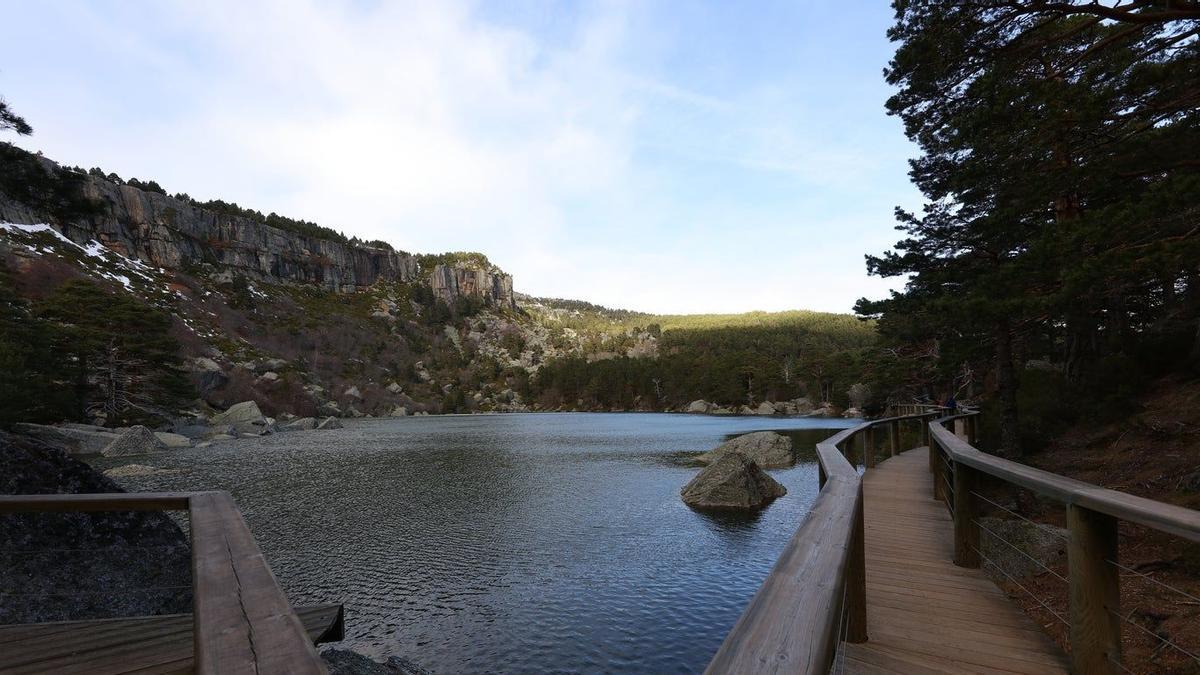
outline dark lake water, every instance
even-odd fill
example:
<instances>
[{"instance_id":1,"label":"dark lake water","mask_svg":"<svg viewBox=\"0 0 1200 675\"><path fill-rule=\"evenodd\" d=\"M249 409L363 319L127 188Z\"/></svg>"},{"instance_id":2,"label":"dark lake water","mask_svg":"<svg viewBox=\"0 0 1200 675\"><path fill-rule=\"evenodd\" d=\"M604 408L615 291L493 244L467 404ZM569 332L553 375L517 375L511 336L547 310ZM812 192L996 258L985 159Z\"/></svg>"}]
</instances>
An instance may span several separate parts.
<instances>
[{"instance_id":1,"label":"dark lake water","mask_svg":"<svg viewBox=\"0 0 1200 675\"><path fill-rule=\"evenodd\" d=\"M701 672L767 573L813 501L818 488L813 445L850 421L638 414L521 414L488 416L421 417L353 422L344 430L288 433L154 456L104 461L102 467L134 462L189 471L123 480L132 490L225 489L233 493L277 577L295 605L341 601L346 605L347 647L373 656L400 655L435 673L514 672L607 672L676 673ZM770 472L789 492L757 516L711 516L692 511L679 500L679 490L699 470L687 463L688 454L708 450L730 436L769 428L794 434L801 460L794 468Z\"/></svg>"}]
</instances>

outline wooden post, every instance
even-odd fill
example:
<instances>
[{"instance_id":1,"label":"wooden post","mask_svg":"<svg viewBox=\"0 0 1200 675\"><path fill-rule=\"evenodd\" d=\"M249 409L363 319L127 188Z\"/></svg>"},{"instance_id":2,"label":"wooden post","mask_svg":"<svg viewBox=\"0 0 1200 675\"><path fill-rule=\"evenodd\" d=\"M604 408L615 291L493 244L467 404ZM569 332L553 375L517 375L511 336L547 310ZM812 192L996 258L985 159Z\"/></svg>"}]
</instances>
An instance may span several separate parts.
<instances>
[{"instance_id":1,"label":"wooden post","mask_svg":"<svg viewBox=\"0 0 1200 675\"><path fill-rule=\"evenodd\" d=\"M977 569L980 565L980 556L978 551L980 544L980 529L977 521L978 515L977 500L973 493L977 485L976 471L961 462L955 462L954 471L954 532L955 550L954 561L957 566Z\"/></svg>"},{"instance_id":2,"label":"wooden post","mask_svg":"<svg viewBox=\"0 0 1200 675\"><path fill-rule=\"evenodd\" d=\"M863 489L860 481L857 508L855 514L854 532L852 537L845 583L846 587L846 602L847 626L846 641L852 643L867 642L867 600L866 595L864 506Z\"/></svg>"},{"instance_id":3,"label":"wooden post","mask_svg":"<svg viewBox=\"0 0 1200 675\"><path fill-rule=\"evenodd\" d=\"M1115 518L1070 503L1067 508L1067 523L1070 534L1068 556L1070 596L1070 635L1072 670L1078 673L1118 673L1121 654L1119 579L1118 569L1108 561L1117 561L1118 549L1118 524Z\"/></svg>"},{"instance_id":4,"label":"wooden post","mask_svg":"<svg viewBox=\"0 0 1200 675\"><path fill-rule=\"evenodd\" d=\"M932 465L934 488L933 495L934 499L943 500L943 476L944 470L942 465L943 463L936 443L931 443L929 447L931 465Z\"/></svg>"},{"instance_id":5,"label":"wooden post","mask_svg":"<svg viewBox=\"0 0 1200 675\"><path fill-rule=\"evenodd\" d=\"M891 422L889 426L890 436L890 456L894 456L902 452L900 447L901 439L900 421L896 420Z\"/></svg>"},{"instance_id":6,"label":"wooden post","mask_svg":"<svg viewBox=\"0 0 1200 675\"><path fill-rule=\"evenodd\" d=\"M878 441L877 426L873 426L865 430L863 436L864 465L867 469L871 469L875 467L875 451L878 445Z\"/></svg>"}]
</instances>

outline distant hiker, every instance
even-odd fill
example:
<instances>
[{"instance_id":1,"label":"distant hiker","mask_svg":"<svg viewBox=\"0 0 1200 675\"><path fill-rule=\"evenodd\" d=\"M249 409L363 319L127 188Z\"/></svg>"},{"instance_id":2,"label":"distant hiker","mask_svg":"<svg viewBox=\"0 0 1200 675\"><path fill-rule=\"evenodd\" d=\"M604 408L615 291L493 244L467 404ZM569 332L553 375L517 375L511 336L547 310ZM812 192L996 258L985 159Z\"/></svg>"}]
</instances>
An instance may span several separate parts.
<instances>
[{"instance_id":1,"label":"distant hiker","mask_svg":"<svg viewBox=\"0 0 1200 675\"><path fill-rule=\"evenodd\" d=\"M956 399L952 393L946 400L943 406L952 414L957 412L958 405Z\"/></svg>"}]
</instances>

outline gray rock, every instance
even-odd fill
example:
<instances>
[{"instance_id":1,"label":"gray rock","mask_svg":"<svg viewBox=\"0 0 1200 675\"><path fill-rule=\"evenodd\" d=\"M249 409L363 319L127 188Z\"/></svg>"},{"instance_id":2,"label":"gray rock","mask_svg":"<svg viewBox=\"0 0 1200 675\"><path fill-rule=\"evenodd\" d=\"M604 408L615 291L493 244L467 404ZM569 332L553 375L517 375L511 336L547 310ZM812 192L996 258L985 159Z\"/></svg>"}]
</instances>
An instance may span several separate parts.
<instances>
[{"instance_id":1,"label":"gray rock","mask_svg":"<svg viewBox=\"0 0 1200 675\"><path fill-rule=\"evenodd\" d=\"M393 408L390 414L391 417L404 417L409 415L409 412L407 408L403 406L397 406Z\"/></svg>"},{"instance_id":2,"label":"gray rock","mask_svg":"<svg viewBox=\"0 0 1200 675\"><path fill-rule=\"evenodd\" d=\"M18 423L13 425L13 431L17 433L38 439L54 447L58 447L71 454L98 454L111 443L118 438L119 434L111 431L88 431L77 429L35 424Z\"/></svg>"},{"instance_id":3,"label":"gray rock","mask_svg":"<svg viewBox=\"0 0 1200 675\"><path fill-rule=\"evenodd\" d=\"M233 427L238 434L262 434L271 430L271 426L268 420L262 413L255 401L245 401L233 405L227 410L214 416L212 420L214 425L228 425Z\"/></svg>"},{"instance_id":4,"label":"gray rock","mask_svg":"<svg viewBox=\"0 0 1200 675\"><path fill-rule=\"evenodd\" d=\"M351 386L344 391L344 396L350 397L358 399L362 399L362 394L357 386Z\"/></svg>"},{"instance_id":5,"label":"gray rock","mask_svg":"<svg viewBox=\"0 0 1200 675\"><path fill-rule=\"evenodd\" d=\"M768 402L764 402L759 405L755 411L756 415L763 415L768 416L778 414L774 404Z\"/></svg>"},{"instance_id":6,"label":"gray rock","mask_svg":"<svg viewBox=\"0 0 1200 675\"><path fill-rule=\"evenodd\" d=\"M728 441L708 452L696 457L696 461L702 464L711 464L726 454L734 452L740 453L764 469L786 468L793 465L795 461L791 439L771 431L763 431L742 435Z\"/></svg>"},{"instance_id":7,"label":"gray rock","mask_svg":"<svg viewBox=\"0 0 1200 675\"><path fill-rule=\"evenodd\" d=\"M189 424L174 427L174 433L188 438L192 440L202 439L208 437L213 433L213 428L207 425L195 424Z\"/></svg>"},{"instance_id":8,"label":"gray rock","mask_svg":"<svg viewBox=\"0 0 1200 675\"><path fill-rule=\"evenodd\" d=\"M220 371L221 369L220 365L213 359L205 357L196 357L190 361L189 365L192 370L199 372L213 372Z\"/></svg>"},{"instance_id":9,"label":"gray rock","mask_svg":"<svg viewBox=\"0 0 1200 675\"><path fill-rule=\"evenodd\" d=\"M327 417L317 424L316 429L321 430L332 430L344 428L339 418L330 416L332 417Z\"/></svg>"},{"instance_id":10,"label":"gray rock","mask_svg":"<svg viewBox=\"0 0 1200 675\"><path fill-rule=\"evenodd\" d=\"M269 382L273 382L278 380L279 376L276 372L272 371L268 371L260 375L258 379Z\"/></svg>"},{"instance_id":11,"label":"gray rock","mask_svg":"<svg viewBox=\"0 0 1200 675\"><path fill-rule=\"evenodd\" d=\"M305 417L289 422L281 427L280 431L303 431L316 429L317 421L313 418L309 417Z\"/></svg>"},{"instance_id":12,"label":"gray rock","mask_svg":"<svg viewBox=\"0 0 1200 675\"><path fill-rule=\"evenodd\" d=\"M317 411L320 416L326 417L339 416L343 414L342 411L335 401L329 401L323 403L319 406Z\"/></svg>"},{"instance_id":13,"label":"gray rock","mask_svg":"<svg viewBox=\"0 0 1200 675\"><path fill-rule=\"evenodd\" d=\"M395 382L391 382L386 388L387 391L394 394L399 394L402 390L402 386Z\"/></svg>"},{"instance_id":14,"label":"gray rock","mask_svg":"<svg viewBox=\"0 0 1200 675\"><path fill-rule=\"evenodd\" d=\"M320 656L325 661L329 675L431 675L427 671L407 660L397 656L392 656L384 664L352 651L332 648L321 652Z\"/></svg>"},{"instance_id":15,"label":"gray rock","mask_svg":"<svg viewBox=\"0 0 1200 675\"><path fill-rule=\"evenodd\" d=\"M181 434L165 432L155 432L154 434L159 441L169 448L185 448L190 447L192 443L190 438Z\"/></svg>"},{"instance_id":16,"label":"gray rock","mask_svg":"<svg viewBox=\"0 0 1200 675\"><path fill-rule=\"evenodd\" d=\"M118 457L150 454L166 450L167 446L157 438L155 434L142 425L135 425L116 439L102 450L101 454L107 457Z\"/></svg>"},{"instance_id":17,"label":"gray rock","mask_svg":"<svg viewBox=\"0 0 1200 675\"><path fill-rule=\"evenodd\" d=\"M682 500L690 507L705 510L757 510L764 507L776 498L786 494L786 488L765 473L751 460L735 451L723 455L704 469L681 490Z\"/></svg>"},{"instance_id":18,"label":"gray rock","mask_svg":"<svg viewBox=\"0 0 1200 675\"><path fill-rule=\"evenodd\" d=\"M686 412L691 413L707 413L712 406L707 401L701 400L695 400L690 403L686 409Z\"/></svg>"}]
</instances>

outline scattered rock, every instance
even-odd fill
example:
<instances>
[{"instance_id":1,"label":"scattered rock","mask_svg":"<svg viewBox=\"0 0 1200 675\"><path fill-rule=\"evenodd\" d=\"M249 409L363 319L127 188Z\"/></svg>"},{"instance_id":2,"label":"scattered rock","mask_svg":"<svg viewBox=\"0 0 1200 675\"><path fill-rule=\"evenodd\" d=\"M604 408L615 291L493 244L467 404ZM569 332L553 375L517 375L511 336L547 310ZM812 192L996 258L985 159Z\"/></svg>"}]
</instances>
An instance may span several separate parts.
<instances>
[{"instance_id":1,"label":"scattered rock","mask_svg":"<svg viewBox=\"0 0 1200 675\"><path fill-rule=\"evenodd\" d=\"M404 417L409 415L409 412L407 408L403 406L397 406L391 411L390 416L393 417Z\"/></svg>"},{"instance_id":2,"label":"scattered rock","mask_svg":"<svg viewBox=\"0 0 1200 675\"><path fill-rule=\"evenodd\" d=\"M189 362L192 370L199 372L216 372L221 370L220 365L213 359L205 357L196 357Z\"/></svg>"},{"instance_id":3,"label":"scattered rock","mask_svg":"<svg viewBox=\"0 0 1200 675\"><path fill-rule=\"evenodd\" d=\"M331 430L344 428L342 424L338 418L330 416L326 418L317 424L316 429L321 430Z\"/></svg>"},{"instance_id":4,"label":"scattered rock","mask_svg":"<svg viewBox=\"0 0 1200 675\"><path fill-rule=\"evenodd\" d=\"M169 448L185 448L190 447L192 443L189 437L181 434L165 432L153 432L157 439Z\"/></svg>"},{"instance_id":5,"label":"scattered rock","mask_svg":"<svg viewBox=\"0 0 1200 675\"><path fill-rule=\"evenodd\" d=\"M271 382L277 381L279 379L279 375L273 371L268 371L259 376L259 379L264 381Z\"/></svg>"},{"instance_id":6,"label":"scattered rock","mask_svg":"<svg viewBox=\"0 0 1200 675\"><path fill-rule=\"evenodd\" d=\"M402 386L395 382L391 382L386 388L387 391L394 394L398 394L402 392Z\"/></svg>"},{"instance_id":7,"label":"scattered rock","mask_svg":"<svg viewBox=\"0 0 1200 675\"><path fill-rule=\"evenodd\" d=\"M786 488L765 473L751 460L736 452L730 452L723 455L703 470L681 490L682 500L691 508L717 510L756 510L764 507L776 498L786 494Z\"/></svg>"},{"instance_id":8,"label":"scattered rock","mask_svg":"<svg viewBox=\"0 0 1200 675\"><path fill-rule=\"evenodd\" d=\"M327 401L318 406L318 410L317 411L320 416L327 417L333 417L343 415L342 411L339 405L333 401Z\"/></svg>"},{"instance_id":9,"label":"scattered rock","mask_svg":"<svg viewBox=\"0 0 1200 675\"><path fill-rule=\"evenodd\" d=\"M759 405L755 411L756 415L764 415L768 416L778 414L774 404L768 402L764 402Z\"/></svg>"},{"instance_id":10,"label":"scattered rock","mask_svg":"<svg viewBox=\"0 0 1200 675\"><path fill-rule=\"evenodd\" d=\"M344 396L350 397L358 399L362 399L362 394L357 386L351 386L344 391Z\"/></svg>"},{"instance_id":11,"label":"scattered rock","mask_svg":"<svg viewBox=\"0 0 1200 675\"><path fill-rule=\"evenodd\" d=\"M117 438L102 450L101 454L107 457L118 457L150 454L164 450L168 447L157 438L155 434L142 425L135 425Z\"/></svg>"},{"instance_id":12,"label":"scattered rock","mask_svg":"<svg viewBox=\"0 0 1200 675\"><path fill-rule=\"evenodd\" d=\"M688 405L686 411L688 413L708 413L711 407L711 404L703 400L695 400Z\"/></svg>"},{"instance_id":13,"label":"scattered rock","mask_svg":"<svg viewBox=\"0 0 1200 675\"><path fill-rule=\"evenodd\" d=\"M794 464L793 446L790 438L771 431L763 431L746 434L732 439L712 450L697 457L696 461L702 464L711 464L726 454L734 452L740 453L760 467L766 469L785 468Z\"/></svg>"},{"instance_id":14,"label":"scattered rock","mask_svg":"<svg viewBox=\"0 0 1200 675\"><path fill-rule=\"evenodd\" d=\"M1017 578L1043 573L1041 567L1033 561L1038 561L1052 568L1066 562L1069 533L1066 529L1048 524L1034 524L1016 519L989 517L979 518L980 526L992 532L982 531L980 538L981 553L1006 572ZM985 571L998 578L1004 578L992 565L984 565Z\"/></svg>"}]
</instances>

